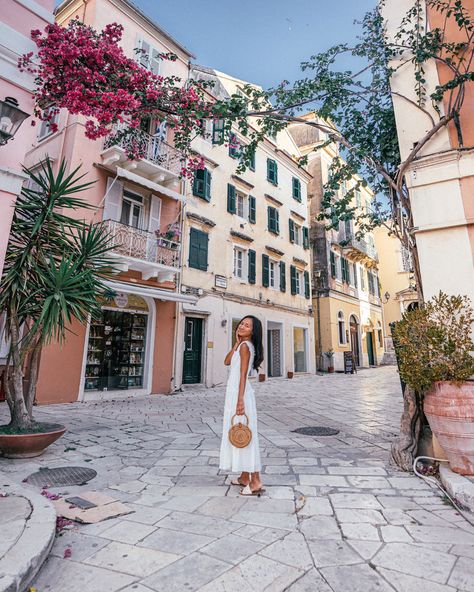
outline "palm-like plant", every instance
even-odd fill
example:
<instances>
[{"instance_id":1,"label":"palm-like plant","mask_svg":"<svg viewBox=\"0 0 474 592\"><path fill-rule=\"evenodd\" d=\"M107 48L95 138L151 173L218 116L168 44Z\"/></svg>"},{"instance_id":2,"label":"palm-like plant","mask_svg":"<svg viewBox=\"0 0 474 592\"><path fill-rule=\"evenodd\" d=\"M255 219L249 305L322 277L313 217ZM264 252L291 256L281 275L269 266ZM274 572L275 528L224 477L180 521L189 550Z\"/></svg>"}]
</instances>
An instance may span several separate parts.
<instances>
[{"instance_id":1,"label":"palm-like plant","mask_svg":"<svg viewBox=\"0 0 474 592\"><path fill-rule=\"evenodd\" d=\"M93 185L82 181L84 175L78 175L78 168L67 175L67 166L63 160L56 175L48 158L41 166L39 172L25 169L34 188L24 187L16 203L0 293L0 312L6 316L6 335L10 342L6 369L3 376L5 392L11 415L10 429L18 432L36 430L38 426L33 418L32 410L36 389L41 348L53 340L64 341L73 318L85 323L90 316L94 317L100 312L100 298L109 292L103 280L114 272L112 261L108 256L110 249L107 231L102 225L94 225L81 220L80 211L94 207L75 195Z\"/></svg>"}]
</instances>

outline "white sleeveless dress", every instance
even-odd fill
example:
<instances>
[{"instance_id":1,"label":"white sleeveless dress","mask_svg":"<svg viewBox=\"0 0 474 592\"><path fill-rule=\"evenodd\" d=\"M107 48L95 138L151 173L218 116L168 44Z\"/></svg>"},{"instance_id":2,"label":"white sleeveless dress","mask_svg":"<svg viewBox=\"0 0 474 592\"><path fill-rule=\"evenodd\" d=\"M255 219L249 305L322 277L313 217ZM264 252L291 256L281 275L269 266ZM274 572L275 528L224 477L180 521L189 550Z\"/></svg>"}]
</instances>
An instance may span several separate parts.
<instances>
[{"instance_id":1,"label":"white sleeveless dress","mask_svg":"<svg viewBox=\"0 0 474 592\"><path fill-rule=\"evenodd\" d=\"M250 352L249 369L249 374L251 373L255 353L253 344L249 341L243 341L234 353L231 360L229 376L226 391L223 421L223 432L220 451L220 458L219 469L235 473L240 472L259 472L261 468L261 463L257 427L257 414L254 390L247 379L244 394L244 400L245 412L249 420L249 427L252 432L252 440L246 448L236 448L229 442L228 433L231 426L231 420L235 412L237 403L240 381L240 366L241 362L240 349L244 342L248 347ZM235 417L234 424L238 421L239 417Z\"/></svg>"}]
</instances>

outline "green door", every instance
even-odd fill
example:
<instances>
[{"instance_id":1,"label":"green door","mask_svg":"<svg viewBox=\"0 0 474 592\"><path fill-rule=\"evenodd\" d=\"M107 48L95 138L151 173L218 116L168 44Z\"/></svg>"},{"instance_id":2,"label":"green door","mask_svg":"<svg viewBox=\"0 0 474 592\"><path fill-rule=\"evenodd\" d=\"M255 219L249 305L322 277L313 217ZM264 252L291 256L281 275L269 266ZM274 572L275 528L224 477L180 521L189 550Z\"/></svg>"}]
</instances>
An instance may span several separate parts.
<instances>
[{"instance_id":1,"label":"green door","mask_svg":"<svg viewBox=\"0 0 474 592\"><path fill-rule=\"evenodd\" d=\"M183 378L183 383L190 384L201 383L202 346L203 319L191 317L186 317L185 323L184 342Z\"/></svg>"},{"instance_id":2,"label":"green door","mask_svg":"<svg viewBox=\"0 0 474 592\"><path fill-rule=\"evenodd\" d=\"M371 331L367 333L367 341L368 361L370 366L374 366L375 364L374 349L374 333L375 332Z\"/></svg>"}]
</instances>

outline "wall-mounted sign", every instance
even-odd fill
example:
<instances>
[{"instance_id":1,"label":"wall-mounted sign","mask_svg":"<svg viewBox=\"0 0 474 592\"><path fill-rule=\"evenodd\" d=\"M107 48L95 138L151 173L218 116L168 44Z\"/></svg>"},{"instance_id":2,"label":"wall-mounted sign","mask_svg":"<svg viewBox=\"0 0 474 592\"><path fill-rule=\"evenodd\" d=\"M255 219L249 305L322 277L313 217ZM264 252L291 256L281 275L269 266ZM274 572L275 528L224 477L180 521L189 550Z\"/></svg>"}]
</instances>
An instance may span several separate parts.
<instances>
[{"instance_id":1,"label":"wall-mounted sign","mask_svg":"<svg viewBox=\"0 0 474 592\"><path fill-rule=\"evenodd\" d=\"M128 303L128 294L120 292L117 292L114 298L114 302L118 308L123 308L127 307Z\"/></svg>"},{"instance_id":2,"label":"wall-mounted sign","mask_svg":"<svg viewBox=\"0 0 474 592\"><path fill-rule=\"evenodd\" d=\"M215 278L215 286L221 288L227 288L227 278L224 276L220 275L216 275Z\"/></svg>"}]
</instances>

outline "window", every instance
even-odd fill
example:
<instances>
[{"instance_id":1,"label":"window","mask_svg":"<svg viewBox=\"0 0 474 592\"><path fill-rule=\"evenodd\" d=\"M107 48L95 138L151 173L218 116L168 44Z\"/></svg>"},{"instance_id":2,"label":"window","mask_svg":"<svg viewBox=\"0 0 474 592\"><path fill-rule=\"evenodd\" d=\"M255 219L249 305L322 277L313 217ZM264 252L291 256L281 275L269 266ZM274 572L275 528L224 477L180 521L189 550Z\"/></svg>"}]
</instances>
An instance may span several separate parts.
<instances>
[{"instance_id":1,"label":"window","mask_svg":"<svg viewBox=\"0 0 474 592\"><path fill-rule=\"evenodd\" d=\"M412 260L410 251L403 245L402 244L400 253L401 257L401 267L400 271L407 272L412 272L413 270Z\"/></svg>"},{"instance_id":2,"label":"window","mask_svg":"<svg viewBox=\"0 0 474 592\"><path fill-rule=\"evenodd\" d=\"M295 223L290 217L289 222L289 232L290 242L299 245L303 245L303 236L302 227Z\"/></svg>"},{"instance_id":3,"label":"window","mask_svg":"<svg viewBox=\"0 0 474 592\"><path fill-rule=\"evenodd\" d=\"M253 224L256 222L256 201L255 197L243 193L236 190L235 186L231 184L228 184L227 197L227 211L232 214L235 214Z\"/></svg>"},{"instance_id":4,"label":"window","mask_svg":"<svg viewBox=\"0 0 474 592\"><path fill-rule=\"evenodd\" d=\"M38 132L37 140L39 141L53 134L57 129L60 114L58 110L54 107L50 107L45 110L45 114L52 115L51 121L41 121Z\"/></svg>"},{"instance_id":5,"label":"window","mask_svg":"<svg viewBox=\"0 0 474 592\"><path fill-rule=\"evenodd\" d=\"M278 170L277 163L274 159L267 158L267 180L271 183L275 185L279 184L278 183Z\"/></svg>"},{"instance_id":6,"label":"window","mask_svg":"<svg viewBox=\"0 0 474 592\"><path fill-rule=\"evenodd\" d=\"M356 189L355 191L356 207L360 210L362 207L362 199L360 190Z\"/></svg>"},{"instance_id":7,"label":"window","mask_svg":"<svg viewBox=\"0 0 474 592\"><path fill-rule=\"evenodd\" d=\"M268 207L268 228L269 232L271 232L275 234L279 234L279 212L275 207L269 206Z\"/></svg>"},{"instance_id":8,"label":"window","mask_svg":"<svg viewBox=\"0 0 474 592\"><path fill-rule=\"evenodd\" d=\"M377 323L377 330L378 340L380 348L383 348L383 335L381 323L379 320Z\"/></svg>"},{"instance_id":9,"label":"window","mask_svg":"<svg viewBox=\"0 0 474 592\"><path fill-rule=\"evenodd\" d=\"M374 275L372 274L373 273L369 271L367 272L368 284L368 288L369 292L371 295L375 295L375 288Z\"/></svg>"},{"instance_id":10,"label":"window","mask_svg":"<svg viewBox=\"0 0 474 592\"><path fill-rule=\"evenodd\" d=\"M301 182L299 178L293 177L292 180L292 195L294 199L301 202L302 198L301 197Z\"/></svg>"},{"instance_id":11,"label":"window","mask_svg":"<svg viewBox=\"0 0 474 592\"><path fill-rule=\"evenodd\" d=\"M344 223L344 234L345 240L349 240L352 236L351 220L345 220Z\"/></svg>"},{"instance_id":12,"label":"window","mask_svg":"<svg viewBox=\"0 0 474 592\"><path fill-rule=\"evenodd\" d=\"M356 289L358 286L358 280L357 269L357 265L358 264L354 263L352 265L352 271L353 269L352 276L352 284Z\"/></svg>"},{"instance_id":13,"label":"window","mask_svg":"<svg viewBox=\"0 0 474 592\"><path fill-rule=\"evenodd\" d=\"M251 171L255 171L256 169L256 159L255 150L251 155L250 157L249 168Z\"/></svg>"},{"instance_id":14,"label":"window","mask_svg":"<svg viewBox=\"0 0 474 592\"><path fill-rule=\"evenodd\" d=\"M278 290L280 289L280 273L281 269L279 267L279 263L274 260L269 260L269 287Z\"/></svg>"},{"instance_id":15,"label":"window","mask_svg":"<svg viewBox=\"0 0 474 592\"><path fill-rule=\"evenodd\" d=\"M292 295L299 295L309 299L311 295L310 290L309 271L302 271L293 266L294 265L290 266L291 291Z\"/></svg>"},{"instance_id":16,"label":"window","mask_svg":"<svg viewBox=\"0 0 474 592\"><path fill-rule=\"evenodd\" d=\"M332 251L330 251L330 259L331 277L335 279L336 279L337 275L336 258L336 256L334 252Z\"/></svg>"},{"instance_id":17,"label":"window","mask_svg":"<svg viewBox=\"0 0 474 592\"><path fill-rule=\"evenodd\" d=\"M139 38L138 41L138 49L140 50L137 54L138 60L141 66L145 68L158 76L160 69L160 52L157 48L152 46L149 42Z\"/></svg>"},{"instance_id":18,"label":"window","mask_svg":"<svg viewBox=\"0 0 474 592\"><path fill-rule=\"evenodd\" d=\"M233 274L235 278L244 279L244 259L245 255L244 250L240 249L241 248L234 247L234 255L233 270Z\"/></svg>"},{"instance_id":19,"label":"window","mask_svg":"<svg viewBox=\"0 0 474 592\"><path fill-rule=\"evenodd\" d=\"M256 253L254 250L250 249L248 251L248 281L251 285L256 283Z\"/></svg>"},{"instance_id":20,"label":"window","mask_svg":"<svg viewBox=\"0 0 474 592\"><path fill-rule=\"evenodd\" d=\"M206 271L208 266L208 234L194 228L190 228L189 267L195 268L201 270Z\"/></svg>"},{"instance_id":21,"label":"window","mask_svg":"<svg viewBox=\"0 0 474 592\"><path fill-rule=\"evenodd\" d=\"M237 159L239 156L240 152L239 147L240 149L239 143L237 137L235 133L230 133L229 136L229 156L232 158Z\"/></svg>"},{"instance_id":22,"label":"window","mask_svg":"<svg viewBox=\"0 0 474 592\"><path fill-rule=\"evenodd\" d=\"M335 254L335 260L336 276L335 276L338 281L342 281L342 269L341 258L339 255Z\"/></svg>"},{"instance_id":23,"label":"window","mask_svg":"<svg viewBox=\"0 0 474 592\"><path fill-rule=\"evenodd\" d=\"M360 269L360 276L361 290L364 291L366 290L365 273L365 269L366 268L362 267Z\"/></svg>"},{"instance_id":24,"label":"window","mask_svg":"<svg viewBox=\"0 0 474 592\"><path fill-rule=\"evenodd\" d=\"M346 339L345 322L344 315L342 311L338 311L338 334L339 344L342 345L346 344Z\"/></svg>"},{"instance_id":25,"label":"window","mask_svg":"<svg viewBox=\"0 0 474 592\"><path fill-rule=\"evenodd\" d=\"M225 120L223 119L215 119L213 122L212 140L212 144L221 144L224 138L224 134Z\"/></svg>"},{"instance_id":26,"label":"window","mask_svg":"<svg viewBox=\"0 0 474 592\"><path fill-rule=\"evenodd\" d=\"M307 329L299 327L294 327L293 330L294 359L294 372L307 372Z\"/></svg>"},{"instance_id":27,"label":"window","mask_svg":"<svg viewBox=\"0 0 474 592\"><path fill-rule=\"evenodd\" d=\"M194 178L193 187L193 195L201 198L209 202L211 198L211 174L206 168L196 170Z\"/></svg>"},{"instance_id":28,"label":"window","mask_svg":"<svg viewBox=\"0 0 474 592\"><path fill-rule=\"evenodd\" d=\"M342 257L341 260L341 278L343 282L349 284L350 282L350 273L349 262L346 258Z\"/></svg>"},{"instance_id":29,"label":"window","mask_svg":"<svg viewBox=\"0 0 474 592\"><path fill-rule=\"evenodd\" d=\"M125 190L123 194L122 208L120 222L129 226L136 228L143 228L144 222L144 216L143 197L141 196Z\"/></svg>"}]
</instances>

